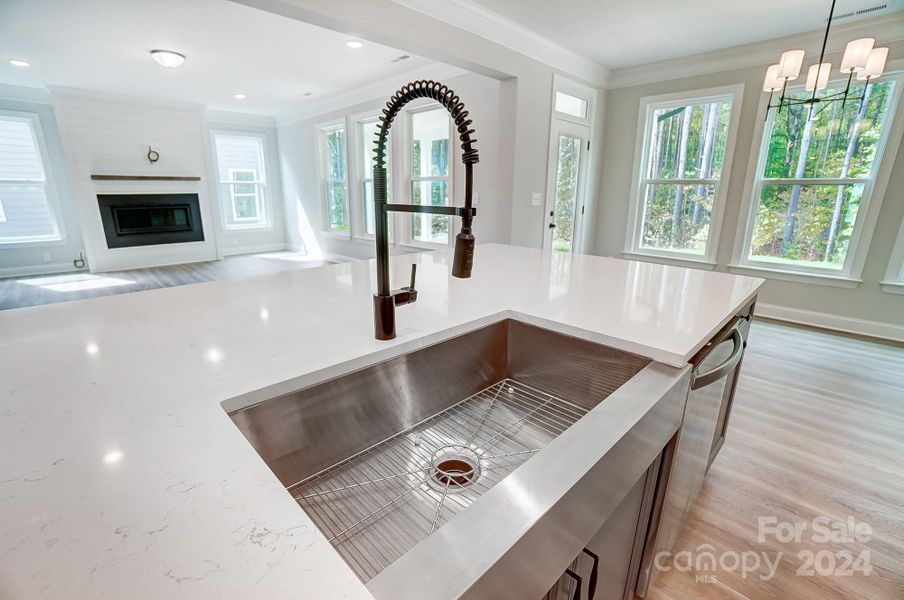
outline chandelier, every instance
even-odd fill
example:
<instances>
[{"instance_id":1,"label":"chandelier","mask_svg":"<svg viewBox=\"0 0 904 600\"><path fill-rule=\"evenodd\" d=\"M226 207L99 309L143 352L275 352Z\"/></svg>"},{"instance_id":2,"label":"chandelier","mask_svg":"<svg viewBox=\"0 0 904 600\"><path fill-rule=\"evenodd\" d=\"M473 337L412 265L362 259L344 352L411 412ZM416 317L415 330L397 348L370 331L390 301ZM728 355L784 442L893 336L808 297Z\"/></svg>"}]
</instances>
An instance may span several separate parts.
<instances>
[{"instance_id":1,"label":"chandelier","mask_svg":"<svg viewBox=\"0 0 904 600\"><path fill-rule=\"evenodd\" d=\"M805 90L812 93L811 97L803 98L788 97L786 93L788 84L799 77L805 56L805 50L788 50L782 54L779 63L767 67L763 90L770 93L766 114L767 118L772 109L782 110L785 106L809 105L811 109L818 103L840 101L843 107L848 100L862 102L866 96L865 91L870 82L883 74L889 51L888 47L874 48L875 38L864 38L851 41L847 45L841 61L840 73L848 75L845 90L833 94L818 96L817 92L828 87L832 64L824 61L826 47L835 7L835 0L832 0L829 16L818 62L808 68ZM850 92L852 81L855 75L858 81L864 82L863 90L858 97L851 97ZM773 98L776 92L781 92L778 102L773 104Z\"/></svg>"}]
</instances>

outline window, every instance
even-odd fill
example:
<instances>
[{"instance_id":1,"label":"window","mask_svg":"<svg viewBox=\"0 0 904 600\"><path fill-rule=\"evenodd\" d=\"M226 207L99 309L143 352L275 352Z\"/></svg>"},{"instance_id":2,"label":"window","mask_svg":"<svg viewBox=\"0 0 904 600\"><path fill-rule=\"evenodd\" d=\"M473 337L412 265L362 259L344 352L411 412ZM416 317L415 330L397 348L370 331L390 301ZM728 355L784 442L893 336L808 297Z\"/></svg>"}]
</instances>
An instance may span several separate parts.
<instances>
[{"instance_id":1,"label":"window","mask_svg":"<svg viewBox=\"0 0 904 600\"><path fill-rule=\"evenodd\" d=\"M892 79L851 88L851 96L865 95L863 101L836 102L794 106L772 111L764 129L763 144L758 161L741 257L743 264L764 268L851 277L856 249L862 229L870 194L891 120L891 109L897 83ZM790 93L792 98L805 98L810 94L802 90ZM844 90L830 86L824 93L833 94Z\"/></svg>"},{"instance_id":2,"label":"window","mask_svg":"<svg viewBox=\"0 0 904 600\"><path fill-rule=\"evenodd\" d=\"M736 128L740 88L725 88L677 96L642 99L638 132L641 146L636 171L638 177L632 196L633 207L629 221L626 252L707 262L714 262L722 208L726 189L734 136Z\"/></svg>"},{"instance_id":3,"label":"window","mask_svg":"<svg viewBox=\"0 0 904 600\"><path fill-rule=\"evenodd\" d=\"M555 111L567 115L581 119L587 119L588 102L583 99L561 91L555 91Z\"/></svg>"},{"instance_id":4,"label":"window","mask_svg":"<svg viewBox=\"0 0 904 600\"><path fill-rule=\"evenodd\" d=\"M361 166L361 178L363 226L363 233L367 236L375 236L375 224L373 186L374 149L380 125L379 119L370 119L359 122ZM391 203L391 140L388 139L386 157L387 179L387 198Z\"/></svg>"},{"instance_id":5,"label":"window","mask_svg":"<svg viewBox=\"0 0 904 600\"><path fill-rule=\"evenodd\" d=\"M881 283L882 289L887 292L900 294L904 294L904 221L901 222L896 242L893 249L885 276Z\"/></svg>"},{"instance_id":6,"label":"window","mask_svg":"<svg viewBox=\"0 0 904 600\"><path fill-rule=\"evenodd\" d=\"M451 191L450 166L450 133L451 121L444 107L426 109L410 113L409 152L409 160L410 184L412 203L421 205L450 206ZM411 237L412 241L442 244L449 244L449 217L424 214L411 214Z\"/></svg>"},{"instance_id":7,"label":"window","mask_svg":"<svg viewBox=\"0 0 904 600\"><path fill-rule=\"evenodd\" d=\"M339 125L322 129L320 134L324 203L326 212L325 227L328 231L343 232L350 232L350 226L346 161L346 138L344 126Z\"/></svg>"},{"instance_id":8,"label":"window","mask_svg":"<svg viewBox=\"0 0 904 600\"><path fill-rule=\"evenodd\" d=\"M0 115L0 244L54 241L62 238L54 208L55 199L46 170L47 159L36 115L3 111Z\"/></svg>"},{"instance_id":9,"label":"window","mask_svg":"<svg viewBox=\"0 0 904 600\"><path fill-rule=\"evenodd\" d=\"M266 172L264 154L265 137L251 134L214 133L214 141L220 186L220 195L225 227L229 229L257 228L269 226L267 202Z\"/></svg>"}]
</instances>

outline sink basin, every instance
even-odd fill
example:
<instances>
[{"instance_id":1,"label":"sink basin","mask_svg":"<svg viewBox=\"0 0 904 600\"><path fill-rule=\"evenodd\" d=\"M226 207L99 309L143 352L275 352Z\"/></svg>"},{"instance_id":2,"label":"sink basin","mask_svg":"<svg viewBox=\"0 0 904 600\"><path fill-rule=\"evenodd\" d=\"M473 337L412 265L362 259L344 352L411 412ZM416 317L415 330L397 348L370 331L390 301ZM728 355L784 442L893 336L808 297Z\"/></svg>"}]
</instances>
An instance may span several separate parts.
<instances>
[{"instance_id":1,"label":"sink basin","mask_svg":"<svg viewBox=\"0 0 904 600\"><path fill-rule=\"evenodd\" d=\"M648 359L509 319L327 381L232 412L230 416L269 467L361 579L368 582L487 493L650 363Z\"/></svg>"}]
</instances>

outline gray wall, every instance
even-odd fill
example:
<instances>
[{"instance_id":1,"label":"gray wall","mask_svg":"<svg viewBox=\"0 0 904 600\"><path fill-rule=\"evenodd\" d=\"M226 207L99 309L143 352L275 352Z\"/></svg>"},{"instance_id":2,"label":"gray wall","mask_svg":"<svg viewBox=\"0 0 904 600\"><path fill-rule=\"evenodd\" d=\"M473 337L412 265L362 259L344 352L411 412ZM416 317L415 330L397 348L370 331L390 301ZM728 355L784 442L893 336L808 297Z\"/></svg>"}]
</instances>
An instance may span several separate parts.
<instances>
[{"instance_id":1,"label":"gray wall","mask_svg":"<svg viewBox=\"0 0 904 600\"><path fill-rule=\"evenodd\" d=\"M37 114L43 131L50 164L44 166L54 181L62 216L61 226L65 232L62 241L44 243L0 245L0 276L10 276L39 273L48 273L75 270L72 261L84 250L81 231L72 201L57 123L49 98L44 101L37 99L16 99L21 93L21 89L8 86L0 86L0 109ZM34 90L27 90L31 95L35 95Z\"/></svg>"},{"instance_id":2,"label":"gray wall","mask_svg":"<svg viewBox=\"0 0 904 600\"><path fill-rule=\"evenodd\" d=\"M604 124L605 134L602 152L602 176L595 236L594 254L619 257L624 247L631 187L639 104L641 97L741 83L745 86L734 158L731 170L721 237L717 253L717 270L725 271L732 257L746 180L750 153L757 151L759 140L754 138L763 77L765 66L741 69L609 90L607 94ZM895 162L883 201L878 223L870 245L861 284L852 290L815 284L768 279L759 297L759 302L797 310L818 312L848 318L904 325L904 296L884 292L880 287L904 213L904 144L895 156L886 154L885 160ZM891 44L891 56L904 55L904 44ZM904 119L904 110L899 110L896 119Z\"/></svg>"}]
</instances>

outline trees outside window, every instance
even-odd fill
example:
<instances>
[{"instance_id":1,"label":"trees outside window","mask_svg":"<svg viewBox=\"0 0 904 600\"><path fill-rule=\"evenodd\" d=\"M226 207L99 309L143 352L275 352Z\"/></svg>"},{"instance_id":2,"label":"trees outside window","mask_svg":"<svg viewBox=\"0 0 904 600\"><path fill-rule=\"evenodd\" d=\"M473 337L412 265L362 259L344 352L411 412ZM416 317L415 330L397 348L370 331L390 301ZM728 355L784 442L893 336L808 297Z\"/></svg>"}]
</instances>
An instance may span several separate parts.
<instances>
[{"instance_id":1,"label":"trees outside window","mask_svg":"<svg viewBox=\"0 0 904 600\"><path fill-rule=\"evenodd\" d=\"M851 97L863 97L862 101L836 102L789 106L771 113L764 132L764 145L756 172L752 207L747 229L743 262L788 270L841 272L848 263L861 228L861 223L888 126L896 81L887 80L851 88ZM811 93L802 90L790 94L792 98L807 98ZM832 94L843 90L830 87L823 93Z\"/></svg>"},{"instance_id":2,"label":"trees outside window","mask_svg":"<svg viewBox=\"0 0 904 600\"><path fill-rule=\"evenodd\" d=\"M629 224L627 251L633 253L713 261L730 165L730 155L735 134L740 90L732 87L719 90L708 90L660 98L650 98L641 100L640 152L632 218Z\"/></svg>"},{"instance_id":3,"label":"trees outside window","mask_svg":"<svg viewBox=\"0 0 904 600\"><path fill-rule=\"evenodd\" d=\"M449 157L450 149L450 119L445 109L440 107L412 112L409 130L409 159L411 199L412 204L440 206L449 206L451 198L450 167ZM413 241L443 244L449 244L449 218L444 216L412 214L411 219L411 237Z\"/></svg>"},{"instance_id":4,"label":"trees outside window","mask_svg":"<svg viewBox=\"0 0 904 600\"><path fill-rule=\"evenodd\" d=\"M338 232L350 232L350 224L348 204L348 198L346 140L345 130L342 125L321 129L321 149L324 203L326 214L325 224L328 230Z\"/></svg>"}]
</instances>

